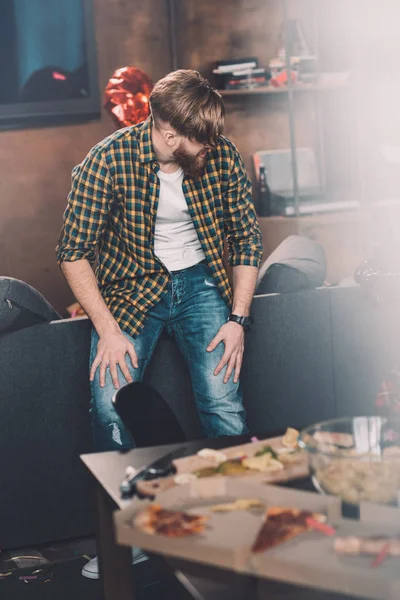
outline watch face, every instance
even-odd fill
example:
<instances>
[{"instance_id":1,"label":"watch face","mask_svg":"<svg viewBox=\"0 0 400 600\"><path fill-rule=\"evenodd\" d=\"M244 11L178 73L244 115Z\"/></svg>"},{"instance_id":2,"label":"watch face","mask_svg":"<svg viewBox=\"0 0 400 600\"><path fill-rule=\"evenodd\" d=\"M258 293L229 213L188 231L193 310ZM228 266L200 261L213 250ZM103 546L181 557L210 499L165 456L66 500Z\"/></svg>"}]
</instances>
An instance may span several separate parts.
<instances>
[{"instance_id":1,"label":"watch face","mask_svg":"<svg viewBox=\"0 0 400 600\"><path fill-rule=\"evenodd\" d=\"M247 317L241 316L235 314L231 314L228 320L231 321L235 322L241 325L245 331L247 331L251 329L252 321L251 317Z\"/></svg>"},{"instance_id":2,"label":"watch face","mask_svg":"<svg viewBox=\"0 0 400 600\"><path fill-rule=\"evenodd\" d=\"M243 322L242 324L246 332L247 331L251 329L252 322L252 319L249 317L245 317L243 318Z\"/></svg>"}]
</instances>

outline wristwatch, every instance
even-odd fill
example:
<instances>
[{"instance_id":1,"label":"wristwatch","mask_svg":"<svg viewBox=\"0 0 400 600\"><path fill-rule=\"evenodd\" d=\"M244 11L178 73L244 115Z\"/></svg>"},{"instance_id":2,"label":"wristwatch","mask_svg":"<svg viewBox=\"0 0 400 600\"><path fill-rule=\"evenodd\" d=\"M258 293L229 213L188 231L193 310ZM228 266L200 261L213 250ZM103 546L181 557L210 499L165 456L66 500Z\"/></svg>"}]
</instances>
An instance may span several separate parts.
<instances>
[{"instance_id":1,"label":"wristwatch","mask_svg":"<svg viewBox=\"0 0 400 600\"><path fill-rule=\"evenodd\" d=\"M231 321L237 323L243 327L244 331L248 331L251 329L252 323L252 318L248 316L247 317L243 316L241 316L231 313L228 318L228 321Z\"/></svg>"}]
</instances>

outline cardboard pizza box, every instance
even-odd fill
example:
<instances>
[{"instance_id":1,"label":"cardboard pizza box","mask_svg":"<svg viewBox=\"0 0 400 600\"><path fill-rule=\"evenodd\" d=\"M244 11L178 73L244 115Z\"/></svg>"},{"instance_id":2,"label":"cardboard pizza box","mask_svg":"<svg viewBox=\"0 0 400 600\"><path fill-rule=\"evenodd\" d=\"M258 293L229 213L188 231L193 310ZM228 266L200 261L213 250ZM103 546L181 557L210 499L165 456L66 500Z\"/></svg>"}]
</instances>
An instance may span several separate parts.
<instances>
[{"instance_id":1,"label":"cardboard pizza box","mask_svg":"<svg viewBox=\"0 0 400 600\"><path fill-rule=\"evenodd\" d=\"M229 568L239 572L253 572L249 560L250 551L263 522L265 510L255 509L220 513L211 511L210 506L223 503L228 503L238 499L258 499L266 505L277 505L290 508L296 508L325 513L329 520L337 520L341 513L341 502L337 498L273 486L253 483L247 478L224 478L199 479L183 486L177 486L159 495L156 502L164 508L175 509L209 516L209 521L203 534L182 538L173 538L145 533L134 526L134 518L137 512L150 505L150 501L133 500L129 507L115 513L116 537L118 543L137 546L149 551L215 566Z\"/></svg>"},{"instance_id":2,"label":"cardboard pizza box","mask_svg":"<svg viewBox=\"0 0 400 600\"><path fill-rule=\"evenodd\" d=\"M283 469L278 471L264 472L250 471L244 476L249 478L249 482L254 483L285 483L289 481L306 477L309 475L309 460L306 452L298 449L296 453L296 462L287 466ZM241 456L252 457L260 450L266 446L270 446L275 451L279 453L283 449L287 450L282 443L282 436L269 438L220 450L230 459L236 458ZM186 474L209 467L215 466L215 462L212 459L202 458L196 454L189 456L174 460L173 462L178 475ZM175 486L174 477L164 478L140 483L138 487L144 493L154 494L156 496ZM214 477L217 478L225 478L221 474Z\"/></svg>"},{"instance_id":3,"label":"cardboard pizza box","mask_svg":"<svg viewBox=\"0 0 400 600\"><path fill-rule=\"evenodd\" d=\"M338 536L400 536L400 512L398 508L381 505L364 504L360 506L360 520L343 519L341 515L341 500L335 497L252 482L249 478L199 479L180 487L175 487L159 495L157 501L161 507L208 515L210 519L204 533L185 538L173 538L145 533L134 526L134 518L138 511L149 505L148 501L133 500L127 508L115 513L116 538L118 543L139 546L146 550L188 561L230 569L234 571L259 577L259 598L267 594L267 583L262 583L265 578L372 600L398 600L400 596L400 557L387 557L379 567L372 567L373 556L338 555L334 549L334 539L316 531L307 532L258 554L251 553L251 549L262 524L265 511L249 510L220 513L211 512L210 505L229 502L239 498L259 499L267 506L277 506L302 509L326 514L328 523L336 529Z\"/></svg>"}]
</instances>

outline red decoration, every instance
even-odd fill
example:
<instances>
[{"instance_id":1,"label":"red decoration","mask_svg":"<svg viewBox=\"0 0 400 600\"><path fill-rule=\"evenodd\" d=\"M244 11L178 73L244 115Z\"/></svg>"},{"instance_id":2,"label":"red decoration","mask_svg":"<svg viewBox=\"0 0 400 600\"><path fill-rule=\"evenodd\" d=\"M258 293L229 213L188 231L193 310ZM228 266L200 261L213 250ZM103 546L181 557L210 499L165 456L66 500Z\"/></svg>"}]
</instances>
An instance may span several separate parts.
<instances>
[{"instance_id":1,"label":"red decoration","mask_svg":"<svg viewBox=\"0 0 400 600\"><path fill-rule=\"evenodd\" d=\"M387 413L391 414L400 412L400 374L393 369L386 378L381 383L380 389L376 398L376 407L385 409Z\"/></svg>"},{"instance_id":2,"label":"red decoration","mask_svg":"<svg viewBox=\"0 0 400 600\"><path fill-rule=\"evenodd\" d=\"M150 115L149 100L153 85L149 77L142 71L134 67L128 66L116 70L108 82L104 92L104 108L111 116L118 128L126 127L136 124L145 120Z\"/></svg>"}]
</instances>

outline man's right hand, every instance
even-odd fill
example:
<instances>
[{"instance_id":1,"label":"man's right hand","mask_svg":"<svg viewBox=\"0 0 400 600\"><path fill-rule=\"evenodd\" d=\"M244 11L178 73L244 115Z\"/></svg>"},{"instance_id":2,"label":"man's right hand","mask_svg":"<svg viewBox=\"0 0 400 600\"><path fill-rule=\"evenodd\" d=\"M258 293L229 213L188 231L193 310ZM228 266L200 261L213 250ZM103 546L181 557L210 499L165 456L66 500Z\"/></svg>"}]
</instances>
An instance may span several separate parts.
<instances>
[{"instance_id":1,"label":"man's right hand","mask_svg":"<svg viewBox=\"0 0 400 600\"><path fill-rule=\"evenodd\" d=\"M128 367L127 360L127 355L129 355L132 364L134 368L138 368L138 359L133 345L121 331L113 331L113 332L101 335L98 342L97 353L91 368L90 375L90 381L93 381L97 368L100 367L100 386L105 388L106 372L107 368L110 367L110 372L115 389L119 389L120 385L118 375L118 365L128 383L133 381Z\"/></svg>"}]
</instances>

